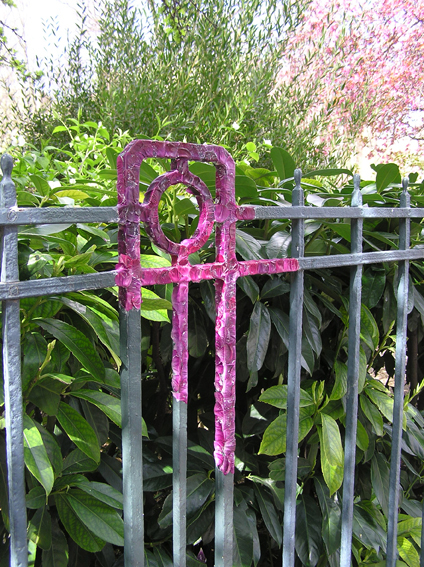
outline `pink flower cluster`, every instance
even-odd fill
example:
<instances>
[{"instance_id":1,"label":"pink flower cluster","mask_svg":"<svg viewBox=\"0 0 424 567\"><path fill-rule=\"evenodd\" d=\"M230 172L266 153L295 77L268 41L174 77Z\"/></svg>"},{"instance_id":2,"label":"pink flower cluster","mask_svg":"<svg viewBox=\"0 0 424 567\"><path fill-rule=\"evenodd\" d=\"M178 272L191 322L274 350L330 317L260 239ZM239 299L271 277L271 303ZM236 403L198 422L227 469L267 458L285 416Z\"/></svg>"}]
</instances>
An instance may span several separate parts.
<instances>
[{"instance_id":1,"label":"pink flower cluster","mask_svg":"<svg viewBox=\"0 0 424 567\"><path fill-rule=\"evenodd\" d=\"M368 132L379 141L381 157L390 157L394 140L403 137L416 141L420 148L424 149L423 117L424 113L424 87L423 70L424 48L424 2L420 0L372 0L362 3L345 0L313 0L304 14L300 26L290 40L283 61L283 69L277 81L286 84L294 84L293 94L301 98L306 95L310 101L310 112L306 121L310 122L319 117L320 128L317 134L326 144L328 153L338 143L349 137L366 138Z\"/></svg>"}]
</instances>

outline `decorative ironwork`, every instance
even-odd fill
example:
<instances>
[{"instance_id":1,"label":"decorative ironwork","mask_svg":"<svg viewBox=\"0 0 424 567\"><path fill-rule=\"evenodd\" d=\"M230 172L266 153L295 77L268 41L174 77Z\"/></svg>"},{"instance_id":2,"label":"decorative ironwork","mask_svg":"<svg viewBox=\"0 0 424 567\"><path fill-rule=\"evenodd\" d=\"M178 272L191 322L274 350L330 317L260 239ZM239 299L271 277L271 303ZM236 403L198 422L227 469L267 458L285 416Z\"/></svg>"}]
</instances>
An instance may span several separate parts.
<instances>
[{"instance_id":1,"label":"decorative ironwork","mask_svg":"<svg viewBox=\"0 0 424 567\"><path fill-rule=\"evenodd\" d=\"M296 491L301 357L303 291L303 270L351 265L351 293L349 303L348 383L340 566L350 567L353 523L353 497L356 432L362 265L398 261L396 357L386 565L395 567L397 557L397 529L408 300L409 260L424 258L424 249L410 247L410 218L424 218L424 208L411 208L405 180L399 208L362 207L359 177L355 176L351 207L304 207L300 170L295 171L295 186L291 207L238 207L234 195L235 166L231 156L221 147L161 142L135 141L128 146L118 159L118 207L78 208L17 208L15 188L11 176L13 162L9 155L2 158L3 179L0 184L1 268L0 298L3 302L3 363L10 528L10 567L26 567L28 562L23 449L23 413L20 368L20 329L19 302L21 298L109 287L116 281L120 287L122 446L125 540L125 566L144 567L144 546L141 395L141 331L140 320L141 286L167 282L175 284L173 295L173 391L173 454L174 466L173 489L173 562L176 567L186 566L186 537L185 518L187 438L186 434L187 398L187 296L189 281L215 279L217 306L216 344L216 423L215 458L219 468L216 472L215 538L215 567L233 567L233 512L235 333L235 287L237 278L249 274L291 271L289 350L287 397L287 445L285 479L283 566L293 567L295 560ZM119 221L119 263L116 270L99 273L19 282L17 236L19 225L67 222L114 222ZM239 219L292 219L292 259L239 262L235 254L235 225ZM199 204L200 222L192 238L177 244L166 239L159 224L157 208L162 193L174 183L183 183ZM351 253L330 256L304 257L304 219L351 219ZM362 221L366 218L399 218L399 249L375 252L362 252ZM142 270L140 266L140 222L144 222L146 230L154 242L172 255L172 267ZM171 158L172 170L154 181L147 192L143 204L139 203L139 166L148 157ZM214 202L205 185L189 171L189 161L209 162L216 166L216 198ZM211 235L214 222L216 259L213 263L191 266L187 256L205 245Z\"/></svg>"},{"instance_id":2,"label":"decorative ironwork","mask_svg":"<svg viewBox=\"0 0 424 567\"><path fill-rule=\"evenodd\" d=\"M224 474L234 471L235 429L234 421L235 413L236 317L236 281L238 277L267 273L294 272L299 268L297 259L281 259L238 262L235 251L237 219L254 219L254 209L247 207L238 207L235 198L235 163L226 150L217 146L137 140L130 143L118 159L118 209L120 217L119 242L119 260L116 282L120 287L120 303L126 309L139 308L141 303L141 286L146 285L172 283L176 284L173 294L173 329L172 336L174 343L172 362L173 377L172 382L174 399L188 403L187 365L188 361L188 282L196 282L207 279L215 279L217 309L215 343L216 354L215 395L215 460L218 467ZM168 239L163 232L159 223L158 206L162 195L169 187L179 183L185 185L188 192L196 197L200 211L199 223L192 237L178 244ZM171 255L173 267L144 269L140 265L139 224L143 220L147 234L156 245ZM139 203L139 168L143 160L152 157L172 159L171 170L154 180L146 192L143 203ZM214 203L208 188L201 179L191 173L188 166L190 160L214 163L216 169L216 198ZM216 259L214 263L191 266L188 257L207 243L216 221Z\"/></svg>"}]
</instances>

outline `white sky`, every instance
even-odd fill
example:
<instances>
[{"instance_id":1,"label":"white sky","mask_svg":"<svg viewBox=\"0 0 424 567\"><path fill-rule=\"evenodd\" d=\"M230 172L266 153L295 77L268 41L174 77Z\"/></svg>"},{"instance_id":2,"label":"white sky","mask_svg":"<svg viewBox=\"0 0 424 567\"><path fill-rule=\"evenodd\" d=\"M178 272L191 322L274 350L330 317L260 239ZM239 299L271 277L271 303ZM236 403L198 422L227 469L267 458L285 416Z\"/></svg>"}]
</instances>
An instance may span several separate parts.
<instances>
[{"instance_id":1,"label":"white sky","mask_svg":"<svg viewBox=\"0 0 424 567\"><path fill-rule=\"evenodd\" d=\"M4 21L7 25L13 28L17 28L19 32L25 40L25 43L21 42L10 32L6 30L11 45L20 50L25 51L31 68L35 65L35 56L45 57L49 51L59 51L59 49L49 48L49 40L45 37L45 33L43 27L43 21L46 22L50 19L54 19L59 29L59 36L63 42L62 47L65 43L66 37L68 32L73 33L77 19L76 11L78 0L15 0L16 8L10 8L0 5L0 20Z\"/></svg>"}]
</instances>

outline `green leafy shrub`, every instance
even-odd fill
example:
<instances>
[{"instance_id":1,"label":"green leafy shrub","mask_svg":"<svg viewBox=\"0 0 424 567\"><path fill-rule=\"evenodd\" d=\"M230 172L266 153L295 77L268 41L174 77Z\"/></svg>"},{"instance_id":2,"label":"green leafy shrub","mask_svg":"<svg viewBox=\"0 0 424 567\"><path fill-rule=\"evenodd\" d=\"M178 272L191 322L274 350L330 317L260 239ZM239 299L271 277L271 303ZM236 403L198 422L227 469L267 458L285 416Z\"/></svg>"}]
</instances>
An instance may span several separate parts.
<instances>
[{"instance_id":1,"label":"green leafy shrub","mask_svg":"<svg viewBox=\"0 0 424 567\"><path fill-rule=\"evenodd\" d=\"M88 291L22 300L22 372L25 409L25 447L29 548L34 565L121 566L123 545L118 320L115 287L95 292ZM236 457L234 522L236 549L235 565L276 565L281 557L286 417L286 390L290 277L283 275L239 278L237 293L237 348ZM303 322L300 447L298 475L298 514L296 549L300 563L312 567L338 563L346 381L349 269L340 268L306 272ZM396 265L386 264L367 267L363 274L360 391L353 546L355 564L384 562L387 518L387 490L393 398L388 380L393 374ZM146 565L170 565L172 544L172 444L170 363L172 352L169 317L171 285L143 290L142 321L144 452ZM42 151L33 149L17 157L14 172L19 204L27 206L107 206L116 204L116 156L130 139L127 133L110 134L100 123L70 120L58 127L54 136L67 136L67 144L57 149L52 138ZM214 284L207 281L189 286L189 355L187 546L188 565L202 564L195 558L201 549L212 562L215 489L213 453L214 359ZM117 258L117 226L88 224L24 227L19 232L20 275L23 280L111 270ZM422 414L412 402L419 390L406 396L405 402L398 548L401 560L411 567L416 565L420 544L424 446ZM239 204L290 204L295 162L286 150L272 147L268 160L276 169L254 168L241 161L236 166L236 194ZM275 221L242 221L237 228L237 255L244 260L290 256L290 222L283 219ZM351 171L336 169L306 173L303 184L309 202L321 206L347 206L353 189ZM168 189L159 205L163 230L175 241L188 236L196 229L198 208L179 186ZM341 221L306 221L305 255L341 254L349 251L350 225ZM363 182L364 203L398 205L400 176L397 166L378 167L376 182ZM411 262L409 334L421 345L424 314L423 269L419 262ZM397 221L393 219L364 220L364 250L397 248ZM0 433L1 455L0 495L2 540L6 541L8 528L3 429ZM165 161L146 160L140 170L140 192L170 165ZM169 265L167 255L152 247L142 229L142 263L147 266ZM214 167L199 163L189 166L214 191ZM189 259L195 264L213 259L213 239ZM411 220L412 244L421 242L421 223ZM412 183L413 202L420 203L423 185ZM1 564L7 564L7 545L0 549ZM245 157L257 151L253 143L243 149ZM415 371L415 382L423 377Z\"/></svg>"},{"instance_id":2,"label":"green leafy shrub","mask_svg":"<svg viewBox=\"0 0 424 567\"><path fill-rule=\"evenodd\" d=\"M34 92L38 101L37 110L28 111L26 120L27 138L41 143L42 139L50 136L58 116L64 120L82 111L84 120L101 120L110 131L128 130L133 137L151 138L155 136L198 143L216 143L227 146L238 160L245 143L253 142L259 147L267 140L274 145L284 145L306 165L316 166L336 161L323 151L323 145L317 137L317 132L324 129L331 115L326 110L310 112L316 92L313 86L306 89L294 80L287 84L276 80L285 64L287 46L309 1L305 0L263 1L228 0L192 2L154 1L140 5L129 0L103 0L96 4L94 17L98 31L93 38L88 9L81 5L77 34L69 42L66 52L59 63L54 59L39 64L44 76L37 78ZM340 152L339 161L349 155L347 146L339 144ZM51 26L50 44L55 45L57 30Z\"/></svg>"}]
</instances>

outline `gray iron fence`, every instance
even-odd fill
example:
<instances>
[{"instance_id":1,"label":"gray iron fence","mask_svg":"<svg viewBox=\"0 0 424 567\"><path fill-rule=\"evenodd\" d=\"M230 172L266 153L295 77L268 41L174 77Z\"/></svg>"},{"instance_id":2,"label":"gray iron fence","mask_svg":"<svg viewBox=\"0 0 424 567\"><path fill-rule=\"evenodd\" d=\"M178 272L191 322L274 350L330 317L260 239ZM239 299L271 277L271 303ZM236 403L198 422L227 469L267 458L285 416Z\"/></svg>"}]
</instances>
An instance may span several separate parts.
<instances>
[{"instance_id":1,"label":"gray iron fence","mask_svg":"<svg viewBox=\"0 0 424 567\"><path fill-rule=\"evenodd\" d=\"M410 218L424 219L424 208L411 208L407 181L403 182L400 208L372 208L363 206L358 175L354 177L354 189L350 207L313 207L304 205L300 170L296 170L291 207L237 206L234 193L235 167L232 158L222 147L143 141L133 141L118 158L118 207L89 208L17 208L15 188L11 176L13 163L10 156L2 156L2 169L0 221L2 236L0 298L3 302L3 355L7 462L10 518L11 567L27 566L27 532L24 473L23 417L20 367L20 299L79 290L98 289L120 285L122 445L125 542L125 566L130 567L144 566L143 513L140 317L141 286L159 283L173 283L173 341L173 544L174 566L185 567L186 555L187 361L187 302L189 281L215 280L216 296L215 460L216 466L215 567L233 566L233 507L235 368L235 285L237 278L247 275L291 272L287 416L287 441L284 513L283 566L292 567L295 561L295 529L303 299L305 270L351 265L347 378L345 452L340 566L349 567L351 560L358 397L362 265L398 261L396 356L387 550L387 566L394 567L397 559L397 528L405 367L409 261L424 258L424 249L410 248ZM20 225L62 223L119 223L119 263L115 270L93 274L26 281L18 281L18 229ZM292 259L238 262L235 252L235 227L238 220L292 219ZM192 238L176 244L165 237L159 223L157 208L162 192L175 183L182 183L197 199L200 211L199 225ZM305 219L351 219L351 253L333 256L304 257L304 223ZM362 253L362 220L382 217L399 219L399 246L396 250ZM173 261L170 268L140 269L140 222L144 222L146 231L156 244L170 253ZM139 169L143 160L150 157L171 158L171 170L154 181L146 193L143 205L139 201ZM208 162L216 166L216 197L213 201L205 184L189 170L189 161ZM211 234L215 222L216 262L191 267L187 256L201 247Z\"/></svg>"}]
</instances>

